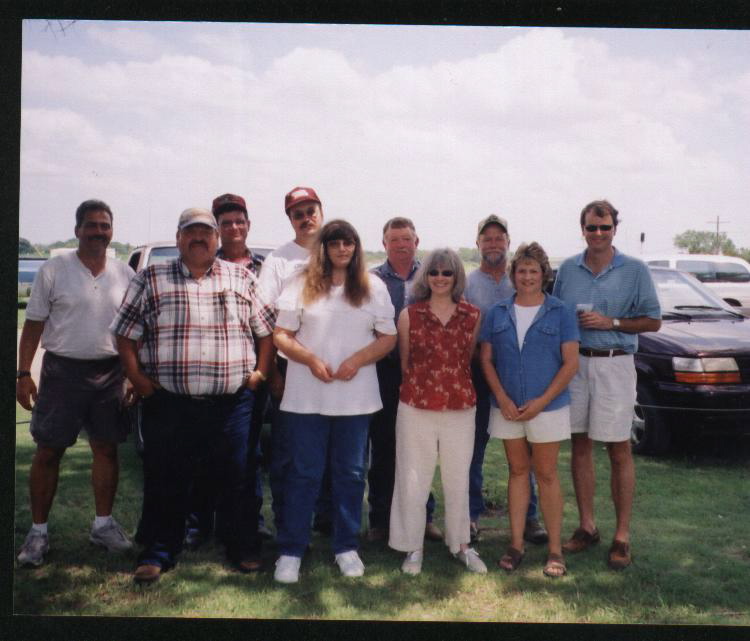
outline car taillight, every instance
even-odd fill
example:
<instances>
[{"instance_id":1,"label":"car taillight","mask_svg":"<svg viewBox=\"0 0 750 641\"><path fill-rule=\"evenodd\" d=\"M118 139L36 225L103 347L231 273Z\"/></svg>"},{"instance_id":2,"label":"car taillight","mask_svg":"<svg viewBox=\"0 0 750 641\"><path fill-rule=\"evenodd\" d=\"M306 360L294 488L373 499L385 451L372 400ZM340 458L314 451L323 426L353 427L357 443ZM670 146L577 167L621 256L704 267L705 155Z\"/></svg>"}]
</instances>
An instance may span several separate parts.
<instances>
[{"instance_id":1,"label":"car taillight","mask_svg":"<svg viewBox=\"0 0 750 641\"><path fill-rule=\"evenodd\" d=\"M738 383L741 381L738 365L733 357L695 358L673 357L672 361L676 381L691 384L719 384Z\"/></svg>"}]
</instances>

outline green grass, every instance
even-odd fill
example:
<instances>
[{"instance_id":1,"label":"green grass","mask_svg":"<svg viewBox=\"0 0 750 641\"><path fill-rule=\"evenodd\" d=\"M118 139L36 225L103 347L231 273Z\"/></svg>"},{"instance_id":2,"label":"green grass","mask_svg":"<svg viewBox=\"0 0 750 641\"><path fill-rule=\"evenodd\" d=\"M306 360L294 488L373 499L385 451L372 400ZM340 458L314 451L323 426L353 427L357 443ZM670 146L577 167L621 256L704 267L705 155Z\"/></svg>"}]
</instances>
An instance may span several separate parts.
<instances>
[{"instance_id":1,"label":"green grass","mask_svg":"<svg viewBox=\"0 0 750 641\"><path fill-rule=\"evenodd\" d=\"M265 546L266 571L256 575L238 575L223 562L221 550L212 545L197 552L183 553L176 568L151 587L135 587L131 578L135 554L109 555L87 542L94 507L89 484L90 453L84 440L65 453L57 498L49 520L51 549L47 563L39 569L17 569L14 582L14 612L18 614L336 619L360 620L558 622L750 625L746 585L750 570L748 527L750 523L750 482L748 444L724 447L722 452L679 453L668 459L636 458L638 484L633 523L634 565L622 573L611 572L605 565L606 543L613 532L613 516L608 491L608 466L604 449L596 452L598 487L596 510L603 543L589 552L568 558L569 576L552 581L540 573L546 550L530 545L520 570L508 576L493 565L508 542L507 519L495 515L482 519L482 540L477 546L491 570L487 576L470 575L451 557L442 543L427 543L422 575L407 577L399 571L402 556L383 545L363 542L360 551L367 568L363 579L344 580L333 563L328 540L315 535L298 584L285 587L273 582L274 544ZM122 447L121 483L114 514L127 529L134 532L140 510L140 465L131 442ZM17 425L16 512L16 545L20 544L30 523L27 493L28 473L33 447L26 423ZM485 464L487 499L504 502L507 468L499 441L491 440ZM561 477L566 500L564 531L568 535L576 525L575 502L568 471L569 446L561 452ZM27 420L29 414L19 409L17 421ZM268 496L263 510L270 523ZM434 485L442 507L438 481Z\"/></svg>"}]
</instances>

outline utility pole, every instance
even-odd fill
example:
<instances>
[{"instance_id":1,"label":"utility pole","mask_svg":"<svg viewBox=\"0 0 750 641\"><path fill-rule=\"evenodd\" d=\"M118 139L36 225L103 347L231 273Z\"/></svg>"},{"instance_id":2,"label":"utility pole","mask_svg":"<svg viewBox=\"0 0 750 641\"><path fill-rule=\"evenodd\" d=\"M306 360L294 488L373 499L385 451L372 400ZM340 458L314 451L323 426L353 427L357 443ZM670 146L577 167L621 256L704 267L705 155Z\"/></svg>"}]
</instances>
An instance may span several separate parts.
<instances>
[{"instance_id":1,"label":"utility pole","mask_svg":"<svg viewBox=\"0 0 750 641\"><path fill-rule=\"evenodd\" d=\"M732 221L721 221L719 216L717 215L715 222L716 226L715 245L715 253L720 255L722 253L721 250L720 227L720 223L727 223ZM706 221L713 224L714 223L713 219L712 221Z\"/></svg>"}]
</instances>

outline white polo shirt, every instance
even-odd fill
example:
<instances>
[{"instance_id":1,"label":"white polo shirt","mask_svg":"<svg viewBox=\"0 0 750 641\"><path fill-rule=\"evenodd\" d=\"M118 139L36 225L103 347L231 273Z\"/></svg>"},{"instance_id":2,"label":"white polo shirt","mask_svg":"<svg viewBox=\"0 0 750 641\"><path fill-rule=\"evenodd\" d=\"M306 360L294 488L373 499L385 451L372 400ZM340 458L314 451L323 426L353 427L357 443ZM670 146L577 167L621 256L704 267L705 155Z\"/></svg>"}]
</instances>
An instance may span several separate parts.
<instances>
[{"instance_id":1,"label":"white polo shirt","mask_svg":"<svg viewBox=\"0 0 750 641\"><path fill-rule=\"evenodd\" d=\"M26 311L26 319L45 322L40 344L44 349L57 355L77 359L96 360L117 356L115 336L109 329L134 272L128 265L115 259L107 258L104 270L96 278L80 260L76 251L49 258L40 268L35 278Z\"/></svg>"}]
</instances>

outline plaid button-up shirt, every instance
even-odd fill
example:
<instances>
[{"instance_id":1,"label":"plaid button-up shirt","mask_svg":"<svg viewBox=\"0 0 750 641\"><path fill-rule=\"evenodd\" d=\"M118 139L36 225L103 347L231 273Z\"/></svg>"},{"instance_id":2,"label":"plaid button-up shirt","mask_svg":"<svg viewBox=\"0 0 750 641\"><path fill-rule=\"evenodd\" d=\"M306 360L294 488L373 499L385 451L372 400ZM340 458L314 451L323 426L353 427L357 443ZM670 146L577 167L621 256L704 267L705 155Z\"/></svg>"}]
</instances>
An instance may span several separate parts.
<instances>
[{"instance_id":1,"label":"plaid button-up shirt","mask_svg":"<svg viewBox=\"0 0 750 641\"><path fill-rule=\"evenodd\" d=\"M169 263L152 265L138 273L132 280L110 329L116 334L132 340L141 340L139 358L145 374L173 393L196 396L230 394L237 391L256 364L253 336L268 336L274 328L274 311L260 297L255 276L244 267L217 259L200 280L192 278L187 267L178 259Z\"/></svg>"}]
</instances>

